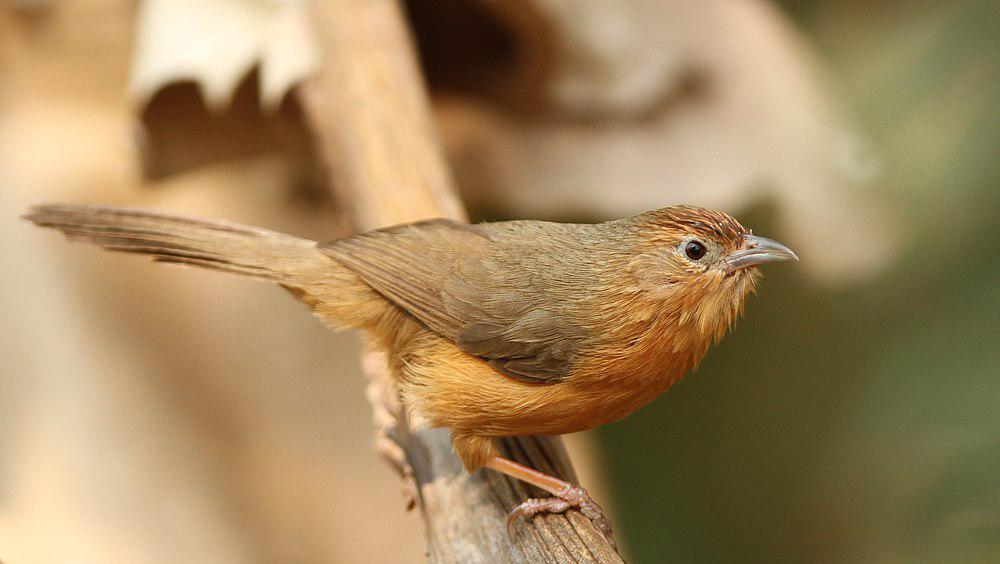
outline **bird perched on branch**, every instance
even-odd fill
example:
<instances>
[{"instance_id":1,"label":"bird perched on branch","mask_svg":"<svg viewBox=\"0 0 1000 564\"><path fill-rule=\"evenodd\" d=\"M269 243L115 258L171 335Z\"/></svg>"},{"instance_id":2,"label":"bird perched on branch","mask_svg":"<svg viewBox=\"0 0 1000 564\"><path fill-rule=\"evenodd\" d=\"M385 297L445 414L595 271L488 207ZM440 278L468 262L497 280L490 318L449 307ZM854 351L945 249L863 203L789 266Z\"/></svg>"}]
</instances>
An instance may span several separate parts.
<instances>
[{"instance_id":1,"label":"bird perched on branch","mask_svg":"<svg viewBox=\"0 0 1000 564\"><path fill-rule=\"evenodd\" d=\"M388 356L393 378L406 404L434 426L450 428L456 453L470 472L487 466L553 493L553 498L528 500L512 512L510 519L577 507L610 536L610 524L584 489L499 456L493 440L499 436L573 433L622 418L653 400L690 371L736 319L759 277L759 264L798 258L787 246L753 234L726 213L689 206L674 206L615 221L596 224L565 224L535 221L513 221L473 225L447 220L433 220L376 230L322 244L259 228L133 209L70 205L41 205L25 216L32 222L111 250L149 254L156 260L210 268L274 282L287 289L331 326L363 329Z\"/></svg>"}]
</instances>

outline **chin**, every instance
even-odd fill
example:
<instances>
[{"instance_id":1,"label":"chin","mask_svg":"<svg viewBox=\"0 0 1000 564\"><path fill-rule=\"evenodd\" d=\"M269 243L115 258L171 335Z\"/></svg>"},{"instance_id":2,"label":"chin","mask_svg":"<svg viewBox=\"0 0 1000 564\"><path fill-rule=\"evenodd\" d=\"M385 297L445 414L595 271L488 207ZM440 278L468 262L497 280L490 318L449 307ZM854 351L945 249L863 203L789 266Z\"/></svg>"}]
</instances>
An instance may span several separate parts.
<instances>
[{"instance_id":1,"label":"chin","mask_svg":"<svg viewBox=\"0 0 1000 564\"><path fill-rule=\"evenodd\" d=\"M742 314L746 298L753 294L762 275L757 267L750 267L736 271L730 275L722 275L717 280L717 284L711 293L705 296L699 308L699 327L704 338L709 341L718 341Z\"/></svg>"}]
</instances>

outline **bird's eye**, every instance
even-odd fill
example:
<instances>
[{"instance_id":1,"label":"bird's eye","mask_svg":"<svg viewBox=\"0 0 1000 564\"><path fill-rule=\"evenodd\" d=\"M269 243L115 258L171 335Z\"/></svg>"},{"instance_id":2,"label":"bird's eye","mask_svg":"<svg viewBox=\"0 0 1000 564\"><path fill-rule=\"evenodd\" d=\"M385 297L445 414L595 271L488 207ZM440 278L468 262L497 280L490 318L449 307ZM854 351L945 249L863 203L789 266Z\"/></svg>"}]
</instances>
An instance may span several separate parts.
<instances>
[{"instance_id":1,"label":"bird's eye","mask_svg":"<svg viewBox=\"0 0 1000 564\"><path fill-rule=\"evenodd\" d=\"M707 250L704 244L696 240L692 240L685 245L684 251L687 257L692 260L695 261L699 260L705 256Z\"/></svg>"}]
</instances>

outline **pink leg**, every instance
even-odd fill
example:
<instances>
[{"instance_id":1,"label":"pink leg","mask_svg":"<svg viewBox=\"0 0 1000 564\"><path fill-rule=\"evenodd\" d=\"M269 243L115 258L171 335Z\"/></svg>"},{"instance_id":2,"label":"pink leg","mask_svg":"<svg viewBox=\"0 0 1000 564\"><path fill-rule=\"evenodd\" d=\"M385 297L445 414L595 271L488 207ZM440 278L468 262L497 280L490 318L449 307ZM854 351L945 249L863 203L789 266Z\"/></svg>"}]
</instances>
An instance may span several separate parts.
<instances>
[{"instance_id":1,"label":"pink leg","mask_svg":"<svg viewBox=\"0 0 1000 564\"><path fill-rule=\"evenodd\" d=\"M495 456L486 463L487 467L533 485L554 495L552 498L528 499L510 513L507 524L508 531L513 537L514 525L520 517L528 518L545 513L562 513L571 508L576 508L593 522L613 545L614 542L611 525L600 507L590 496L585 489L558 478L523 465L503 457Z\"/></svg>"}]
</instances>

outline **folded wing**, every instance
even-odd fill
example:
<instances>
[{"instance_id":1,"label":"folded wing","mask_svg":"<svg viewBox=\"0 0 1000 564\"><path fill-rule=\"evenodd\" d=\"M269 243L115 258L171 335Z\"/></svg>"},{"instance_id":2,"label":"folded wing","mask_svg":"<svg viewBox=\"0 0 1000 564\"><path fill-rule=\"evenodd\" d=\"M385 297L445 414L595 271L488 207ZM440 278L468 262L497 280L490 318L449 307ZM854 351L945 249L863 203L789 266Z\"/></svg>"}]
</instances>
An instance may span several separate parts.
<instances>
[{"instance_id":1,"label":"folded wing","mask_svg":"<svg viewBox=\"0 0 1000 564\"><path fill-rule=\"evenodd\" d=\"M503 224L470 225L448 220L432 220L374 231L320 245L320 250L350 268L382 295L410 313L433 331L454 342L466 352L481 357L506 376L532 383L553 383L564 379L571 371L575 356L588 337L583 327L573 323L556 297L547 292L550 284L538 283L545 276L544 246L538 244L538 229L567 230L568 225L533 222L530 229L506 229Z\"/></svg>"}]
</instances>

